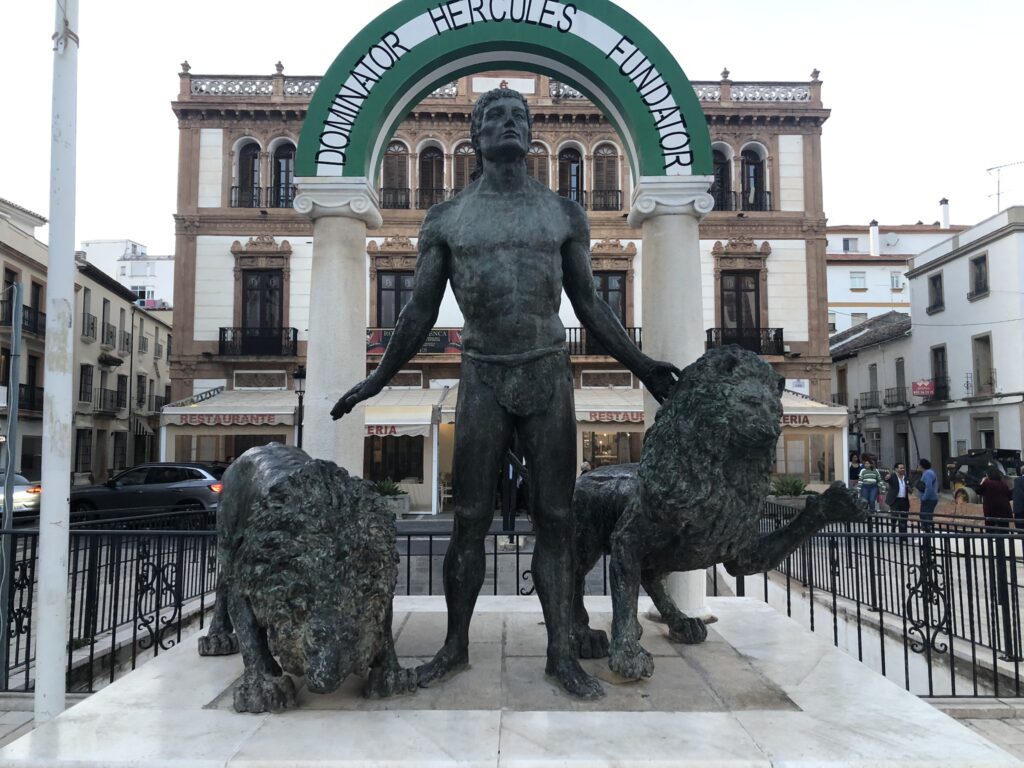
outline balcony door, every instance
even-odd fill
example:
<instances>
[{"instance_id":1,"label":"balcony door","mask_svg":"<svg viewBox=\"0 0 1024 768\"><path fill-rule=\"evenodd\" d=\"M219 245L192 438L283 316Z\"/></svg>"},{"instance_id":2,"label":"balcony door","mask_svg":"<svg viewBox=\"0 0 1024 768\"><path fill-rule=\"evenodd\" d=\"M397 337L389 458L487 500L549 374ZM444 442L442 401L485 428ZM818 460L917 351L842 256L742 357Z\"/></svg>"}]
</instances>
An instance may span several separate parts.
<instances>
[{"instance_id":1,"label":"balcony door","mask_svg":"<svg viewBox=\"0 0 1024 768\"><path fill-rule=\"evenodd\" d=\"M378 314L378 328L394 328L402 311L411 298L415 280L414 272L406 272L378 272L377 278L378 288L377 304Z\"/></svg>"},{"instance_id":2,"label":"balcony door","mask_svg":"<svg viewBox=\"0 0 1024 768\"><path fill-rule=\"evenodd\" d=\"M612 310L621 325L626 326L626 272L601 271L593 273L593 280L596 293ZM601 344L587 332L586 337L586 355L604 355L608 353Z\"/></svg>"},{"instance_id":3,"label":"balcony door","mask_svg":"<svg viewBox=\"0 0 1024 768\"><path fill-rule=\"evenodd\" d=\"M282 340L283 310L282 292L283 278L281 270L245 270L243 280L243 319L241 355L280 355L282 351Z\"/></svg>"},{"instance_id":4,"label":"balcony door","mask_svg":"<svg viewBox=\"0 0 1024 768\"><path fill-rule=\"evenodd\" d=\"M582 205L584 204L583 166L582 157L576 149L568 148L559 152L559 185L558 194Z\"/></svg>"},{"instance_id":5,"label":"balcony door","mask_svg":"<svg viewBox=\"0 0 1024 768\"><path fill-rule=\"evenodd\" d=\"M752 351L761 353L759 273L754 271L722 271L721 276L721 291L720 296L722 339L722 344L735 344Z\"/></svg>"}]
</instances>

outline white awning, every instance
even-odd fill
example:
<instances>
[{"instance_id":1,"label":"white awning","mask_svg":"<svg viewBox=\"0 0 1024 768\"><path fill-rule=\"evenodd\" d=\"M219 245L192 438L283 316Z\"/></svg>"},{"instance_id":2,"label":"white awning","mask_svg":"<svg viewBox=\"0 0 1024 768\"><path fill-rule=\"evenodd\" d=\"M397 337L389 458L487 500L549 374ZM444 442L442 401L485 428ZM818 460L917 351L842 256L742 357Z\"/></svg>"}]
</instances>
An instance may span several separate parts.
<instances>
[{"instance_id":1,"label":"white awning","mask_svg":"<svg viewBox=\"0 0 1024 768\"><path fill-rule=\"evenodd\" d=\"M289 390L225 390L200 402L181 406L165 406L161 412L161 425L176 426L263 426L294 425L298 402L296 392Z\"/></svg>"},{"instance_id":2,"label":"white awning","mask_svg":"<svg viewBox=\"0 0 1024 768\"><path fill-rule=\"evenodd\" d=\"M615 424L633 424L644 426L644 411L643 390L631 388L597 388L593 389L578 389L574 391L576 422Z\"/></svg>"},{"instance_id":3,"label":"white awning","mask_svg":"<svg viewBox=\"0 0 1024 768\"><path fill-rule=\"evenodd\" d=\"M783 414L781 425L783 429L817 429L826 428L833 429L846 427L848 423L848 413L846 407L824 404L787 389L782 395Z\"/></svg>"},{"instance_id":4,"label":"white awning","mask_svg":"<svg viewBox=\"0 0 1024 768\"><path fill-rule=\"evenodd\" d=\"M368 401L363 414L367 437L380 436L406 436L429 435L432 424L438 423L440 418L440 404L448 390L444 389L386 389Z\"/></svg>"}]
</instances>

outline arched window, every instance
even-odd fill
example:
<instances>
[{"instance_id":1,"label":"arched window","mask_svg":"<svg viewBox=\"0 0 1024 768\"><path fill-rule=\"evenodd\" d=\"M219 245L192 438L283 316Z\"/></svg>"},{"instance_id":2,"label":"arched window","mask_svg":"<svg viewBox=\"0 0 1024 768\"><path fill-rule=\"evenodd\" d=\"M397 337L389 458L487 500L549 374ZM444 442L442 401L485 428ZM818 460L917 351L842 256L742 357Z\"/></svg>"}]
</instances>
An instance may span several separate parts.
<instances>
[{"instance_id":1,"label":"arched window","mask_svg":"<svg viewBox=\"0 0 1024 768\"><path fill-rule=\"evenodd\" d=\"M409 209L408 149L402 142L394 141L389 144L383 161L381 199L381 207L387 209Z\"/></svg>"},{"instance_id":2,"label":"arched window","mask_svg":"<svg viewBox=\"0 0 1024 768\"><path fill-rule=\"evenodd\" d=\"M471 180L471 176L476 164L475 151L470 143L462 143L456 147L453 157L453 194L457 194L469 184Z\"/></svg>"},{"instance_id":3,"label":"arched window","mask_svg":"<svg viewBox=\"0 0 1024 768\"><path fill-rule=\"evenodd\" d=\"M295 146L287 142L281 144L275 149L273 159L273 186L271 190L271 199L269 203L272 207L283 208L291 207L294 197L294 176Z\"/></svg>"},{"instance_id":4,"label":"arched window","mask_svg":"<svg viewBox=\"0 0 1024 768\"><path fill-rule=\"evenodd\" d=\"M444 157L442 151L436 147L431 146L424 149L419 155L419 177L417 193L417 209L428 209L433 205L444 200Z\"/></svg>"},{"instance_id":5,"label":"arched window","mask_svg":"<svg viewBox=\"0 0 1024 768\"><path fill-rule=\"evenodd\" d=\"M715 210L728 211L734 210L731 182L731 164L723 151L714 148L713 153L713 164L714 180L711 192L715 200Z\"/></svg>"},{"instance_id":6,"label":"arched window","mask_svg":"<svg viewBox=\"0 0 1024 768\"><path fill-rule=\"evenodd\" d=\"M579 151L573 148L565 148L559 154L558 194L584 206L583 162Z\"/></svg>"},{"instance_id":7,"label":"arched window","mask_svg":"<svg viewBox=\"0 0 1024 768\"><path fill-rule=\"evenodd\" d=\"M237 186L232 190L232 206L250 208L260 206L260 146L254 142L248 142L241 147L239 151Z\"/></svg>"},{"instance_id":8,"label":"arched window","mask_svg":"<svg viewBox=\"0 0 1024 768\"><path fill-rule=\"evenodd\" d=\"M530 176L545 186L549 186L549 156L546 148L542 144L534 143L530 147L526 159L528 176Z\"/></svg>"},{"instance_id":9,"label":"arched window","mask_svg":"<svg viewBox=\"0 0 1024 768\"><path fill-rule=\"evenodd\" d=\"M621 209L621 190L618 183L619 157L616 147L610 144L601 144L594 152L594 166L593 187L591 201L591 209L595 211L617 211Z\"/></svg>"},{"instance_id":10,"label":"arched window","mask_svg":"<svg viewBox=\"0 0 1024 768\"><path fill-rule=\"evenodd\" d=\"M758 152L752 149L743 150L741 155L742 165L742 210L747 211L767 211L771 209L770 202L765 183L765 161Z\"/></svg>"}]
</instances>

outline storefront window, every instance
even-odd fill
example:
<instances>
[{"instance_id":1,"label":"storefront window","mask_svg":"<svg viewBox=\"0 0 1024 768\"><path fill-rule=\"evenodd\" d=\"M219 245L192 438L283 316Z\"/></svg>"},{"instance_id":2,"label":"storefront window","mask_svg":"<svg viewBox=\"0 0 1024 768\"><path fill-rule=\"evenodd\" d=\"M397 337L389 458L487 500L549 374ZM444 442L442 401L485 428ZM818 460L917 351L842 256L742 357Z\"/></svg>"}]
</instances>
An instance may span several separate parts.
<instances>
[{"instance_id":1,"label":"storefront window","mask_svg":"<svg viewBox=\"0 0 1024 768\"><path fill-rule=\"evenodd\" d=\"M387 437L371 437L366 440L364 456L364 477L372 481L388 479L398 482L423 484L423 436L389 436Z\"/></svg>"},{"instance_id":2,"label":"storefront window","mask_svg":"<svg viewBox=\"0 0 1024 768\"><path fill-rule=\"evenodd\" d=\"M640 462L643 436L641 432L583 432L583 458L589 461L594 469L601 466L636 462Z\"/></svg>"},{"instance_id":3,"label":"storefront window","mask_svg":"<svg viewBox=\"0 0 1024 768\"><path fill-rule=\"evenodd\" d=\"M777 447L776 456L776 474L796 476L803 479L805 483L828 484L836 480L835 458L833 448L833 435L828 433L798 431L788 432L784 431Z\"/></svg>"}]
</instances>

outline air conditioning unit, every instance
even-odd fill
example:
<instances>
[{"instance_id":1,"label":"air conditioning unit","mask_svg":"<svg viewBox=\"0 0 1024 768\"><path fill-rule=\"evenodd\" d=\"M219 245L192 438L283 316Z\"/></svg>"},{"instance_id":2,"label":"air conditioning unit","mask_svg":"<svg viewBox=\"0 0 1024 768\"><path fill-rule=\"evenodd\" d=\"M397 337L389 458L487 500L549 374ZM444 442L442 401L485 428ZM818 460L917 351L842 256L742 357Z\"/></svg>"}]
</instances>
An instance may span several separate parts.
<instances>
[{"instance_id":1,"label":"air conditioning unit","mask_svg":"<svg viewBox=\"0 0 1024 768\"><path fill-rule=\"evenodd\" d=\"M134 301L135 306L142 307L146 307L147 305L147 300L145 299L138 299Z\"/></svg>"}]
</instances>

